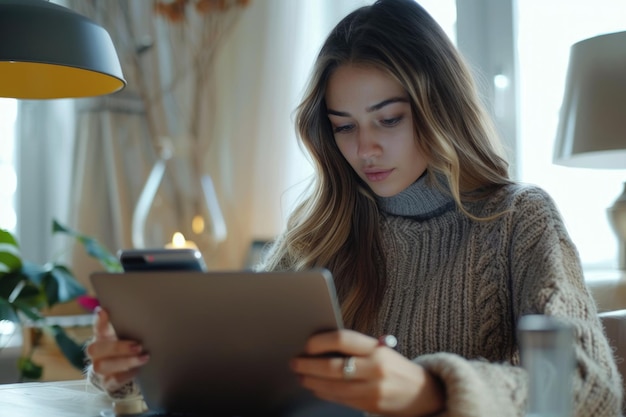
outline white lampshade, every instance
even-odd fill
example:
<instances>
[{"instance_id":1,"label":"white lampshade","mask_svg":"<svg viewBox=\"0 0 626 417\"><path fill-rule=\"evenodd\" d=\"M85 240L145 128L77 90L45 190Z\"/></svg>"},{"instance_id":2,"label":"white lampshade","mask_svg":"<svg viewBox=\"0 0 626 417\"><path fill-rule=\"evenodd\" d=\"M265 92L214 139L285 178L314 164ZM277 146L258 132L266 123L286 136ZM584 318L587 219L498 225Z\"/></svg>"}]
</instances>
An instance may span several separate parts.
<instances>
[{"instance_id":1,"label":"white lampshade","mask_svg":"<svg viewBox=\"0 0 626 417\"><path fill-rule=\"evenodd\" d=\"M571 49L564 96L557 133L553 160L556 164L574 167L610 169L626 169L626 32L618 32L590 38L574 44Z\"/></svg>"},{"instance_id":2,"label":"white lampshade","mask_svg":"<svg viewBox=\"0 0 626 417\"><path fill-rule=\"evenodd\" d=\"M107 31L89 19L69 9L44 0L0 0L0 97L27 99L74 98L108 94L122 89L126 85L115 48Z\"/></svg>"},{"instance_id":3,"label":"white lampshade","mask_svg":"<svg viewBox=\"0 0 626 417\"><path fill-rule=\"evenodd\" d=\"M604 169L626 169L626 31L597 36L572 45L553 158L553 163L573 167ZM618 268L626 271L626 183L622 192L607 210L608 219L618 239Z\"/></svg>"}]
</instances>

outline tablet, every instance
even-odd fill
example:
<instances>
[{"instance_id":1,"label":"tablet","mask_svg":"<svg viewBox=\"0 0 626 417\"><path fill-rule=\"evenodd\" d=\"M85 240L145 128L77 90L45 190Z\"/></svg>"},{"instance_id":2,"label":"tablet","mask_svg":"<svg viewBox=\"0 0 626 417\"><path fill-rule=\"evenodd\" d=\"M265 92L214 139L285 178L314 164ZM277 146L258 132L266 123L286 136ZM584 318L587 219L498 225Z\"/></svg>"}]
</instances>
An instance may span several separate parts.
<instances>
[{"instance_id":1,"label":"tablet","mask_svg":"<svg viewBox=\"0 0 626 417\"><path fill-rule=\"evenodd\" d=\"M262 272L240 271L214 272L152 271L121 273L93 273L90 278L101 304L109 313L111 321L119 337L139 341L150 355L150 360L139 372L137 379L149 409L156 414L245 416L258 415L291 416L322 415L363 415L354 410L316 399L301 387L289 366L290 359L302 353L307 339L314 333L342 328L342 321L331 274L325 269L298 272Z\"/></svg>"},{"instance_id":2,"label":"tablet","mask_svg":"<svg viewBox=\"0 0 626 417\"><path fill-rule=\"evenodd\" d=\"M117 254L124 271L171 271L177 270L202 271L206 271L207 267L200 251L196 249L186 248L179 248L175 249L132 249L120 250Z\"/></svg>"}]
</instances>

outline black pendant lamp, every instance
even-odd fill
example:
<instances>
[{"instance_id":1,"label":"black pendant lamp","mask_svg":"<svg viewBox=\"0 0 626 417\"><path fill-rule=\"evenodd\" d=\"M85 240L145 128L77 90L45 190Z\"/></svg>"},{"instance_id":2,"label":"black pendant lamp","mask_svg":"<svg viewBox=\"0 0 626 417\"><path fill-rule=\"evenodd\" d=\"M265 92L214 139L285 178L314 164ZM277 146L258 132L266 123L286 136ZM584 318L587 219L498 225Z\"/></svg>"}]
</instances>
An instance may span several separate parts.
<instances>
[{"instance_id":1,"label":"black pendant lamp","mask_svg":"<svg viewBox=\"0 0 626 417\"><path fill-rule=\"evenodd\" d=\"M0 97L26 99L75 98L104 95L121 90L126 84L122 72L118 57L111 38L106 30L88 18L65 7L43 0L0 0Z\"/></svg>"}]
</instances>

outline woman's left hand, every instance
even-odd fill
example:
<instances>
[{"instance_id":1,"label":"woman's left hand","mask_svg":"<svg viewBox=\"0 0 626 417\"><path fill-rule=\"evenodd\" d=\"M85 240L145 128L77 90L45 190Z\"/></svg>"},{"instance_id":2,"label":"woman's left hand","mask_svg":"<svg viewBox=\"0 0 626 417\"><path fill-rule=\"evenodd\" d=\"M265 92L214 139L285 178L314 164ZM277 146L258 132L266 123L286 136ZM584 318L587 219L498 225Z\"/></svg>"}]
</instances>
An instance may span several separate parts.
<instances>
[{"instance_id":1,"label":"woman's left hand","mask_svg":"<svg viewBox=\"0 0 626 417\"><path fill-rule=\"evenodd\" d=\"M436 378L419 365L409 360L394 350L381 344L376 339L351 330L339 330L317 334L311 337L306 344L304 355L294 359L291 364L292 368L299 376L302 385L321 399L339 403L364 411L372 413L397 416L424 416L443 410L444 398L443 388ZM346 372L352 363L352 372ZM325 356L332 353L338 356Z\"/></svg>"}]
</instances>

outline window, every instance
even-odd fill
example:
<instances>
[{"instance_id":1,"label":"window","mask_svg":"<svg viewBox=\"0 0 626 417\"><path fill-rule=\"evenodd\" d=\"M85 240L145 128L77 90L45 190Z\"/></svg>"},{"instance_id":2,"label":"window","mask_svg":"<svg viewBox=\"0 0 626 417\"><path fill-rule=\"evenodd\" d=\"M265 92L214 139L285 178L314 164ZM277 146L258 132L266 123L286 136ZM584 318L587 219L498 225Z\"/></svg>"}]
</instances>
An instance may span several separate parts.
<instances>
[{"instance_id":1,"label":"window","mask_svg":"<svg viewBox=\"0 0 626 417\"><path fill-rule=\"evenodd\" d=\"M434 0L416 0L429 11L454 40L458 34L459 49L478 70L478 80L484 95L492 104L496 122L503 135L506 146L513 151L510 155L511 173L515 179L542 187L554 198L571 236L579 251L585 270L613 270L617 265L617 239L609 223L606 211L622 190L626 175L626 170L618 171L580 169L558 166L552 163L552 155L571 44L601 34L626 30L626 3L622 0L463 0L441 2ZM496 84L501 78L513 82L502 88ZM491 87L487 80L493 80Z\"/></svg>"},{"instance_id":2,"label":"window","mask_svg":"<svg viewBox=\"0 0 626 417\"><path fill-rule=\"evenodd\" d=\"M519 111L519 153L518 157L520 180L536 184L547 190L555 200L565 220L569 233L577 246L586 270L601 269L614 269L617 265L617 239L608 221L606 210L619 195L626 180L626 171L593 170L557 166L552 163L552 154L565 82L570 46L578 41L602 34L626 30L626 2L620 0L517 0L518 27Z\"/></svg>"},{"instance_id":3,"label":"window","mask_svg":"<svg viewBox=\"0 0 626 417\"><path fill-rule=\"evenodd\" d=\"M14 161L14 132L17 113L17 101L14 99L0 98L0 228L15 232L16 224L15 199L16 186L17 182Z\"/></svg>"}]
</instances>

